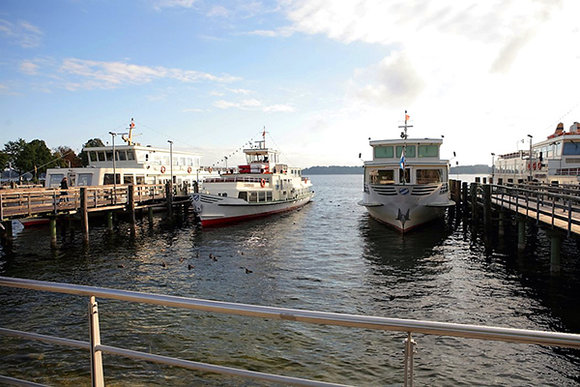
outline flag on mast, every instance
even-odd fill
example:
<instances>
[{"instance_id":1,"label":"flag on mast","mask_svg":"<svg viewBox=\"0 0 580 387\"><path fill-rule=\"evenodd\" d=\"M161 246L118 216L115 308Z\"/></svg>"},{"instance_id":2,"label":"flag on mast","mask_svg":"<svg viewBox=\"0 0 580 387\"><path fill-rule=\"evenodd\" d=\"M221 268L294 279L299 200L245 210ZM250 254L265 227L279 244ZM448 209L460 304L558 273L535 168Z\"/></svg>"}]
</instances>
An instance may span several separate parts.
<instances>
[{"instance_id":1,"label":"flag on mast","mask_svg":"<svg viewBox=\"0 0 580 387\"><path fill-rule=\"evenodd\" d=\"M405 110L405 121L407 121L411 118L410 117Z\"/></svg>"}]
</instances>

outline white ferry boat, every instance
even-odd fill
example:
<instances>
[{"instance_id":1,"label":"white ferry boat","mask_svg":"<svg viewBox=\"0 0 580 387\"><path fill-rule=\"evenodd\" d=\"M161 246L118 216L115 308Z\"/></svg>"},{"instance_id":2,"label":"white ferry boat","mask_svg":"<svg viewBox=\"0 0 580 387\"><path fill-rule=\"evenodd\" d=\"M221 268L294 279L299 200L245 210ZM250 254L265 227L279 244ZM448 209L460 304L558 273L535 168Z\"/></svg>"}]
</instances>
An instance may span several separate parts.
<instances>
[{"instance_id":1,"label":"white ferry boat","mask_svg":"<svg viewBox=\"0 0 580 387\"><path fill-rule=\"evenodd\" d=\"M580 185L580 124L576 121L570 128L568 132L564 131L564 123L559 123L554 133L548 136L546 140L533 144L530 136L530 149L499 155L494 164L492 174L492 180L499 185L506 184L519 184L527 182L534 182L555 185Z\"/></svg>"},{"instance_id":2,"label":"white ferry boat","mask_svg":"<svg viewBox=\"0 0 580 387\"><path fill-rule=\"evenodd\" d=\"M363 200L357 204L366 207L371 217L381 222L391 226L404 233L416 227L433 220L443 215L446 208L455 204L449 197L448 180L448 160L440 159L440 149L443 139L412 139L407 137L407 129L413 126L407 124L409 117L406 113L405 120L404 130L400 139L380 140L369 141L373 151L373 160L364 162Z\"/></svg>"},{"instance_id":3,"label":"white ferry boat","mask_svg":"<svg viewBox=\"0 0 580 387\"><path fill-rule=\"evenodd\" d=\"M265 147L265 131L262 141L257 141L257 147L243 150L248 164L238 166L237 171L232 171L217 178L205 179L202 192L191 195L195 210L200 218L202 226L208 226L241 221L296 209L308 203L313 198L312 183L308 178L301 176L301 169L289 167L285 164L279 163L278 158L278 151Z\"/></svg>"},{"instance_id":4,"label":"white ferry boat","mask_svg":"<svg viewBox=\"0 0 580 387\"><path fill-rule=\"evenodd\" d=\"M191 189L195 182L199 183L207 177L219 176L218 172L208 168L201 168L200 163L201 157L197 154L165 148L142 146L132 141L132 130L135 125L131 122L128 136L123 136L124 145L82 148L88 156L88 166L72 168L49 168L46 173L45 187L58 187L66 175L70 187L81 186L119 185L140 184L161 184L170 181L173 175L173 184L179 187L186 186ZM116 156L113 162L113 152ZM113 179L116 174L116 181Z\"/></svg>"}]
</instances>

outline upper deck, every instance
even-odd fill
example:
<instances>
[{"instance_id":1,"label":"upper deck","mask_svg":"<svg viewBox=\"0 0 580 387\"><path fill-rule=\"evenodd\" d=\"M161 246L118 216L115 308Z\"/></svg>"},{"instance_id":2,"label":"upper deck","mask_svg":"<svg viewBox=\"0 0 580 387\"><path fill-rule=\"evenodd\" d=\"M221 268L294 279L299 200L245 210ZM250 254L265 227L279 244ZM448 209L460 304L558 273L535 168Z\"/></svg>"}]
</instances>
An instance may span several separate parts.
<instances>
[{"instance_id":1,"label":"upper deck","mask_svg":"<svg viewBox=\"0 0 580 387\"><path fill-rule=\"evenodd\" d=\"M142 168L146 169L153 166L164 166L169 167L172 158L174 166L181 166L190 167L194 170L200 168L200 156L196 154L188 152L171 150L162 148L156 148L148 146L130 145L115 146L116 161L116 168ZM113 160L113 146L106 146L104 147L92 147L83 149L88 155L89 167L96 168L111 168Z\"/></svg>"},{"instance_id":2,"label":"upper deck","mask_svg":"<svg viewBox=\"0 0 580 387\"><path fill-rule=\"evenodd\" d=\"M398 164L405 147L405 161L407 165L420 164L447 164L449 160L442 160L440 157L440 150L443 140L439 138L425 138L421 139L413 138L405 139L374 140L369 142L373 149L373 160L365 162L365 165L390 164Z\"/></svg>"}]
</instances>

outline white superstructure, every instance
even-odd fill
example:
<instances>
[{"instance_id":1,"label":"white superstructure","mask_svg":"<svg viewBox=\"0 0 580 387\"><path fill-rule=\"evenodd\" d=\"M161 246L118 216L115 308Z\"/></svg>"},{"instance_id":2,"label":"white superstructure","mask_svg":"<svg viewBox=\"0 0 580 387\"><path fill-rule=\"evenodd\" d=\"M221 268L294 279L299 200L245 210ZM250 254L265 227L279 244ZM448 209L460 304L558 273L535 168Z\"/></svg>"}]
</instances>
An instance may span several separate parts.
<instances>
[{"instance_id":1,"label":"white superstructure","mask_svg":"<svg viewBox=\"0 0 580 387\"><path fill-rule=\"evenodd\" d=\"M205 178L219 176L217 172L209 168L200 167L200 156L193 153L170 149L147 146L133 143L130 135L122 137L126 144L122 145L84 148L83 151L88 155L88 166L72 168L51 168L46 171L45 187L58 187L62 179L66 176L71 187L78 186L122 185L135 184L157 184L169 182L173 176L173 185L192 187L195 181L200 182ZM113 152L117 156L113 162ZM135 126L131 123L131 129ZM116 174L116 181L113 179Z\"/></svg>"},{"instance_id":2,"label":"white superstructure","mask_svg":"<svg viewBox=\"0 0 580 387\"><path fill-rule=\"evenodd\" d=\"M257 147L244 149L247 164L238 166L237 171L232 170L218 178L205 179L202 191L191 195L194 207L201 220L202 226L206 226L240 221L295 209L309 202L313 196L312 185L309 179L301 176L301 169L289 167L285 164L279 163L278 152L265 146L265 131L264 140L258 142Z\"/></svg>"},{"instance_id":3,"label":"white superstructure","mask_svg":"<svg viewBox=\"0 0 580 387\"><path fill-rule=\"evenodd\" d=\"M445 208L455 204L449 199L448 178L448 160L440 159L440 146L444 140L431 138L419 139L407 138L407 128L413 126L407 124L407 114L400 139L380 140L369 141L373 151L373 160L364 162L363 200L358 204L366 207L370 215L378 221L392 226L402 232L406 232L418 226L443 215Z\"/></svg>"},{"instance_id":4,"label":"white superstructure","mask_svg":"<svg viewBox=\"0 0 580 387\"><path fill-rule=\"evenodd\" d=\"M542 141L535 144L530 144L530 149L499 155L493 164L492 179L496 184L515 184L527 182L537 182L554 185L574 184L578 185L580 181L580 124L576 122L570 127L569 132L565 132L563 123L559 123L555 132Z\"/></svg>"}]
</instances>

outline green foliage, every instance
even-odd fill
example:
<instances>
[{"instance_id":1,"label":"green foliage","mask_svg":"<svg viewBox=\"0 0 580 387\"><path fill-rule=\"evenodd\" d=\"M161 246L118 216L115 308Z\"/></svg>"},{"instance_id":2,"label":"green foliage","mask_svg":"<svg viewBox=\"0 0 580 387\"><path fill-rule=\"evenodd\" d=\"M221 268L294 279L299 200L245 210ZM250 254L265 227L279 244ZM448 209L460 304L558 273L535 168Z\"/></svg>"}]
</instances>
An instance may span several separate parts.
<instances>
[{"instance_id":1,"label":"green foliage","mask_svg":"<svg viewBox=\"0 0 580 387\"><path fill-rule=\"evenodd\" d=\"M0 171L4 170L8 165L8 161L10 160L10 156L8 153L0 151Z\"/></svg>"},{"instance_id":2,"label":"green foliage","mask_svg":"<svg viewBox=\"0 0 580 387\"><path fill-rule=\"evenodd\" d=\"M76 153L70 147L64 146L60 146L54 151L53 156L56 160L55 161L55 166L66 167L82 167L82 161L80 157L76 155Z\"/></svg>"},{"instance_id":3,"label":"green foliage","mask_svg":"<svg viewBox=\"0 0 580 387\"><path fill-rule=\"evenodd\" d=\"M89 140L83 145L83 148L98 147L104 147L105 145L100 138L94 138ZM88 157L87 153L85 151L81 151L79 155L81 160L81 164L82 166L86 166L89 164Z\"/></svg>"}]
</instances>

